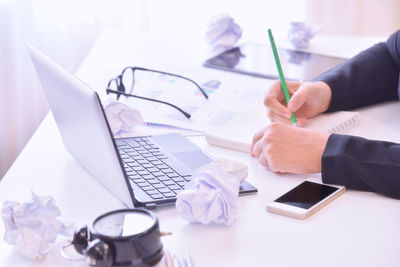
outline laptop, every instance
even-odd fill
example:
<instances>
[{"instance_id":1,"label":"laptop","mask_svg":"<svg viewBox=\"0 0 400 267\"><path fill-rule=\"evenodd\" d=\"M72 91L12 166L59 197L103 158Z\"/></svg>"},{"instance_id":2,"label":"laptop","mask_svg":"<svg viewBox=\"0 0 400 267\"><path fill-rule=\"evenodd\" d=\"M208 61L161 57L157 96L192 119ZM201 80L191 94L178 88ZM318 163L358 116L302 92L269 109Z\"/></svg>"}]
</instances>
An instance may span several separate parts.
<instances>
[{"instance_id":1,"label":"laptop","mask_svg":"<svg viewBox=\"0 0 400 267\"><path fill-rule=\"evenodd\" d=\"M170 134L114 139L98 94L84 83L58 65L36 48L30 45L28 47L33 62L66 149L88 173L128 207L141 207L151 209L159 206L175 204L177 195L191 179L196 169L212 161L211 157L201 151L202 150L181 134ZM242 182L239 194L244 194L256 192L256 188L247 182Z\"/></svg>"}]
</instances>

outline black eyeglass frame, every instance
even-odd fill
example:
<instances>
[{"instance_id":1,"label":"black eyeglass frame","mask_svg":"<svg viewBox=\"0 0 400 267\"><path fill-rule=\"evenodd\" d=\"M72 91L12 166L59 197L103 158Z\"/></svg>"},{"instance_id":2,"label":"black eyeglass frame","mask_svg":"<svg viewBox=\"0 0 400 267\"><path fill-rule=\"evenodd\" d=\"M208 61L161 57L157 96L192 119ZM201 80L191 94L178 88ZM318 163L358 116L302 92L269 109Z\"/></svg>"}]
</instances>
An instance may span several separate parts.
<instances>
[{"instance_id":1,"label":"black eyeglass frame","mask_svg":"<svg viewBox=\"0 0 400 267\"><path fill-rule=\"evenodd\" d=\"M132 70L132 83L131 87L130 92L132 92L135 84L135 71L138 70L145 71L162 74L168 75L179 78L183 79L195 85L199 89L203 96L207 99L209 98L203 89L194 81L188 78L179 75L166 72L138 67L131 67L129 66L124 68L122 72L115 78L111 79L108 83L106 90L107 94L112 93L117 95L117 101L121 95L129 97L134 97L140 99L147 100L168 105L176 109L182 113L187 119L191 119L191 115L175 105L168 102L163 101L152 98L144 97L129 93L126 93L125 85L124 85L122 80L124 73L128 70ZM117 86L117 90L110 89L111 84L115 81Z\"/></svg>"}]
</instances>

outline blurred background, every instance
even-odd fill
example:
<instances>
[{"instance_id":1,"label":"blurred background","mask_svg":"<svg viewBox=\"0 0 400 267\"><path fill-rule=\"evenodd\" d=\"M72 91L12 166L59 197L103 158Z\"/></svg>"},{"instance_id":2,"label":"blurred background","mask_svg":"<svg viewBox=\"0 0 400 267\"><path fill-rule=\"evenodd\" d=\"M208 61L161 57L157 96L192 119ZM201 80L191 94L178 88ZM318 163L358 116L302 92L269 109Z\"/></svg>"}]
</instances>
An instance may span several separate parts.
<instances>
[{"instance_id":1,"label":"blurred background","mask_svg":"<svg viewBox=\"0 0 400 267\"><path fill-rule=\"evenodd\" d=\"M142 32L204 36L207 22L212 16L222 13L228 13L244 30L244 38L257 40L260 32L265 32L266 27L271 27L276 32L286 33L291 21L303 21L324 26L318 34L333 35L351 35L388 36L400 27L400 0L279 0L248 0L244 1L228 0L204 0L200 1L176 0L87 0L83 1L71 0L67 1L47 0L0 0L0 180L41 122L48 111L47 103L26 49L26 42L32 42L67 70L75 72L102 32L109 29L125 29L127 33Z\"/></svg>"}]
</instances>

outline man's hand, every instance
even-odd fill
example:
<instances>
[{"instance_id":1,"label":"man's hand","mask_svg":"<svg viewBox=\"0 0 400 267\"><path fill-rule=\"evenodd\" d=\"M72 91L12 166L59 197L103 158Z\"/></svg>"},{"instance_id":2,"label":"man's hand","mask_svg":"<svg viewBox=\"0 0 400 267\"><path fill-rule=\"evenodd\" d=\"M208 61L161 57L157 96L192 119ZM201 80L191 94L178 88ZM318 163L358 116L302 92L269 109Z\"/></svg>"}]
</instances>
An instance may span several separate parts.
<instances>
[{"instance_id":1,"label":"man's hand","mask_svg":"<svg viewBox=\"0 0 400 267\"><path fill-rule=\"evenodd\" d=\"M280 123L272 123L261 130L254 135L250 151L251 156L258 158L260 163L275 172L306 173L321 172L321 159L330 133L295 127Z\"/></svg>"},{"instance_id":2,"label":"man's hand","mask_svg":"<svg viewBox=\"0 0 400 267\"><path fill-rule=\"evenodd\" d=\"M264 101L264 103L268 110L267 115L272 122L279 122L287 124L291 123L290 118L292 112L295 112L298 126L304 126L309 118L311 118L327 110L330 104L331 98L331 89L325 82L287 82L288 90L291 97L287 107L281 85L279 81L276 81L267 92Z\"/></svg>"}]
</instances>

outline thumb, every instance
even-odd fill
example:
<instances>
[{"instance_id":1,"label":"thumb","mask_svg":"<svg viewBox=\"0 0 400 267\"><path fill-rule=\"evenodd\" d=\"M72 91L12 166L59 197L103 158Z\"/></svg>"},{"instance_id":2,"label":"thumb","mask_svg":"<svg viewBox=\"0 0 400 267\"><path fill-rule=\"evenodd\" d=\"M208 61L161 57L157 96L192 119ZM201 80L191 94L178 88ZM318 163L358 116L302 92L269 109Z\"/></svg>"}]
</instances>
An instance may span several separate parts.
<instances>
[{"instance_id":1,"label":"thumb","mask_svg":"<svg viewBox=\"0 0 400 267\"><path fill-rule=\"evenodd\" d=\"M287 106L290 111L293 112L297 111L306 101L308 98L308 90L306 90L305 88L297 91L293 94Z\"/></svg>"}]
</instances>

